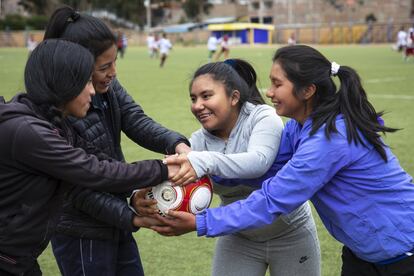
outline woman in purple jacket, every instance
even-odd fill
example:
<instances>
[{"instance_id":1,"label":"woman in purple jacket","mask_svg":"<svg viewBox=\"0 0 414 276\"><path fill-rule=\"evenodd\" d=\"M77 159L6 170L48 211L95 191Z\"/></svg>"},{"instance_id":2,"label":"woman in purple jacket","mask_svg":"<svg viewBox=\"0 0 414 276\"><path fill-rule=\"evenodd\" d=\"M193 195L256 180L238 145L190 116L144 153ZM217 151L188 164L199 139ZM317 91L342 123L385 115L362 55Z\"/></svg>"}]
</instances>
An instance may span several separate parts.
<instances>
[{"instance_id":1,"label":"woman in purple jacket","mask_svg":"<svg viewBox=\"0 0 414 276\"><path fill-rule=\"evenodd\" d=\"M277 157L260 190L253 192L248 198L220 208L210 209L196 217L188 213L170 211L170 219L158 218L168 225L160 228L154 225L153 229L164 235L182 234L194 230L201 236L214 237L268 224L281 215L289 213L307 200L312 201L326 228L337 240L344 244L342 255L342 275L348 276L363 275L414 275L414 187L411 176L404 171L388 146L384 144L379 133L392 132L396 130L384 126L380 116L369 102L358 75L352 68L339 65L326 59L320 52L308 46L299 45L280 48L275 53L270 74L271 86L267 93L279 115L293 118L286 124ZM338 91L332 77L339 77L340 86ZM222 180L221 184L231 184L238 181Z\"/></svg>"}]
</instances>

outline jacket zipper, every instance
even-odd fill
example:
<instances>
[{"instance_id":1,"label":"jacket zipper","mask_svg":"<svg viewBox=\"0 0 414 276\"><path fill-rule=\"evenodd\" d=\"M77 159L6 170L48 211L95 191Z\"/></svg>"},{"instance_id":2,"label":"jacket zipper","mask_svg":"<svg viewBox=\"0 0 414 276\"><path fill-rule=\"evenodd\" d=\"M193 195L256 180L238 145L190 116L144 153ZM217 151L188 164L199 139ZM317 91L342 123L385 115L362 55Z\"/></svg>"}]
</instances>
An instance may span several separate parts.
<instances>
[{"instance_id":1,"label":"jacket zipper","mask_svg":"<svg viewBox=\"0 0 414 276\"><path fill-rule=\"evenodd\" d=\"M225 140L224 145L223 154L227 153L226 152L228 141L229 140Z\"/></svg>"}]
</instances>

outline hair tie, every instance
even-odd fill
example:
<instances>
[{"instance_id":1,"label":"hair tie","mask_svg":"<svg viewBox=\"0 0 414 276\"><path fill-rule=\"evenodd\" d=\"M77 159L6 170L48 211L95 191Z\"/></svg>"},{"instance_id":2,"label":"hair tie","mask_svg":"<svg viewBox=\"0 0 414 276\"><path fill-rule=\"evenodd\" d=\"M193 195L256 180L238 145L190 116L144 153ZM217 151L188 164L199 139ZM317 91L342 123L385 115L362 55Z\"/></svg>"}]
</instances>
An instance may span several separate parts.
<instances>
[{"instance_id":1,"label":"hair tie","mask_svg":"<svg viewBox=\"0 0 414 276\"><path fill-rule=\"evenodd\" d=\"M236 63L234 59L227 59L223 62L228 65L230 65L233 69L234 67L234 66Z\"/></svg>"},{"instance_id":2,"label":"hair tie","mask_svg":"<svg viewBox=\"0 0 414 276\"><path fill-rule=\"evenodd\" d=\"M68 19L69 22L73 22L77 21L80 17L80 14L77 12L75 11L74 10Z\"/></svg>"},{"instance_id":3,"label":"hair tie","mask_svg":"<svg viewBox=\"0 0 414 276\"><path fill-rule=\"evenodd\" d=\"M335 76L337 75L340 68L340 65L335 62L332 62L331 65L331 76Z\"/></svg>"}]
</instances>

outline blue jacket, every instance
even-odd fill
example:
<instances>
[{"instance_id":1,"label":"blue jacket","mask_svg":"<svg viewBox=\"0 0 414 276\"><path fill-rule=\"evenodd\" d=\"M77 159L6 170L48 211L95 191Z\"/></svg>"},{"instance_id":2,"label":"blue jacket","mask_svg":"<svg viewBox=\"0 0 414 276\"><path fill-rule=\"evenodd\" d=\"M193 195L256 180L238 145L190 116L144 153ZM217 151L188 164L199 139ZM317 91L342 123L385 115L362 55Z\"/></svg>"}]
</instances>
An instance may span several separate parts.
<instances>
[{"instance_id":1,"label":"blue jacket","mask_svg":"<svg viewBox=\"0 0 414 276\"><path fill-rule=\"evenodd\" d=\"M377 262L392 258L413 249L414 245L414 187L411 176L406 173L388 147L384 148L389 162L384 161L371 145L363 139L366 145L348 143L345 122L341 115L336 118L337 133L332 133L329 140L325 135L325 126L321 127L314 135L310 136L312 121L308 119L303 126L293 120L289 121L285 127L278 155L268 176L274 175L262 183L262 189L254 192L245 200L239 201L227 206L208 210L196 217L198 235L219 236L271 223L278 216L289 213L308 199L312 201L327 230L339 241L346 245L360 258L370 262Z\"/></svg>"}]
</instances>

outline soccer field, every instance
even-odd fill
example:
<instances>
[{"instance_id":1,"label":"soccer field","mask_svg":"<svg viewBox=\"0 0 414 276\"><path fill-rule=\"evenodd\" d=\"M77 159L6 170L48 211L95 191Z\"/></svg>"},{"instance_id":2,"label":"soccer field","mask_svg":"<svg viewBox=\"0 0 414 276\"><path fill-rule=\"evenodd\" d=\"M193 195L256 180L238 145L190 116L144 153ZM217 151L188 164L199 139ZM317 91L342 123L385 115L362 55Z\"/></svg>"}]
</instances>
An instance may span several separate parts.
<instances>
[{"instance_id":1,"label":"soccer field","mask_svg":"<svg viewBox=\"0 0 414 276\"><path fill-rule=\"evenodd\" d=\"M354 67L359 72L370 100L378 111L382 110L386 112L384 119L387 126L402 129L394 134L389 134L385 139L399 159L402 165L410 174L414 176L414 138L414 125L412 121L414 117L414 60L403 61L401 55L391 50L390 45L353 45L349 46L315 46L331 60L343 65ZM188 94L188 85L193 71L199 66L207 62L207 51L204 47L186 48L177 47L173 49L163 69L159 68L159 61L148 57L147 48L128 48L124 58L117 61L120 82L144 109L146 113L162 124L188 136L200 126L190 112L190 102ZM215 239L209 238L197 238L194 232L180 237L168 238L159 236L146 229L142 229L135 234L139 247L146 275L153 276L209 275ZM0 48L0 96L10 99L15 93L24 90L23 76L24 66L27 56L26 48ZM264 89L269 85L268 77L272 55L278 46L253 48L247 47L231 48L230 57L242 58L251 62L257 70L260 82L259 87ZM318 233L321 243L323 276L339 275L341 263L340 258L341 245L330 236L321 223L318 216L314 213L318 226ZM138 147L123 136L123 150L128 161L163 157ZM58 270L50 249L48 248L39 259L44 275L59 275ZM217 206L217 198L212 204Z\"/></svg>"}]
</instances>

